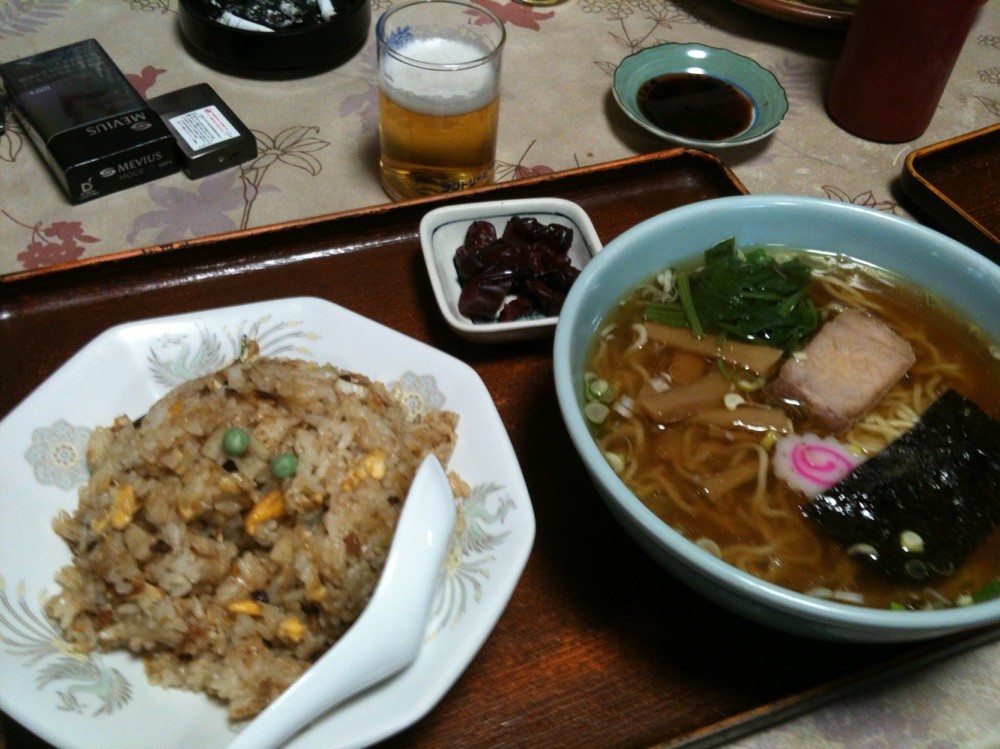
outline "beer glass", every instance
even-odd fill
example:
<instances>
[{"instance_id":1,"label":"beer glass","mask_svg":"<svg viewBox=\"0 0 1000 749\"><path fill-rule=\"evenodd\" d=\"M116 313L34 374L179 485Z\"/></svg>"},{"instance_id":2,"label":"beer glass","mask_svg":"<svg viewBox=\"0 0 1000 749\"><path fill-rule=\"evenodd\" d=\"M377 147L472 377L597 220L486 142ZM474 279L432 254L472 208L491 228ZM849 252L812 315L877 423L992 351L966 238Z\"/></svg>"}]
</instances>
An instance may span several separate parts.
<instances>
[{"instance_id":1,"label":"beer glass","mask_svg":"<svg viewBox=\"0 0 1000 749\"><path fill-rule=\"evenodd\" d=\"M494 180L498 120L501 55L506 35L502 22L487 10L461 0L421 0L387 10L376 24L379 91L380 167L382 186L390 199L401 200L489 184Z\"/></svg>"}]
</instances>

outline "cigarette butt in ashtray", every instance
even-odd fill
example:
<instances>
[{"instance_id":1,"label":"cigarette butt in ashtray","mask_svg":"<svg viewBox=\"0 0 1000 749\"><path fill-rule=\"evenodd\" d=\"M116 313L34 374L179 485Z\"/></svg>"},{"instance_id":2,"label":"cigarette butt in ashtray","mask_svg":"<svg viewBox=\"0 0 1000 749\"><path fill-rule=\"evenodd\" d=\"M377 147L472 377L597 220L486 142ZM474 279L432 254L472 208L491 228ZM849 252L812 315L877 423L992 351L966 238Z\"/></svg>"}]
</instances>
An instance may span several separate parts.
<instances>
[{"instance_id":1,"label":"cigarette butt in ashtray","mask_svg":"<svg viewBox=\"0 0 1000 749\"><path fill-rule=\"evenodd\" d=\"M264 32L273 32L274 30L266 26L256 23L235 15L229 11L224 11L218 20L223 24L230 27L253 31Z\"/></svg>"},{"instance_id":2,"label":"cigarette butt in ashtray","mask_svg":"<svg viewBox=\"0 0 1000 749\"><path fill-rule=\"evenodd\" d=\"M322 18L326 21L333 17L336 13L331 0L317 0L317 4L320 10Z\"/></svg>"},{"instance_id":3,"label":"cigarette butt in ashtray","mask_svg":"<svg viewBox=\"0 0 1000 749\"><path fill-rule=\"evenodd\" d=\"M252 31L265 32L274 32L274 29L262 24L247 19L237 15L226 9L217 20L221 23L229 27ZM314 0L323 20L328 21L337 14L331 0Z\"/></svg>"}]
</instances>

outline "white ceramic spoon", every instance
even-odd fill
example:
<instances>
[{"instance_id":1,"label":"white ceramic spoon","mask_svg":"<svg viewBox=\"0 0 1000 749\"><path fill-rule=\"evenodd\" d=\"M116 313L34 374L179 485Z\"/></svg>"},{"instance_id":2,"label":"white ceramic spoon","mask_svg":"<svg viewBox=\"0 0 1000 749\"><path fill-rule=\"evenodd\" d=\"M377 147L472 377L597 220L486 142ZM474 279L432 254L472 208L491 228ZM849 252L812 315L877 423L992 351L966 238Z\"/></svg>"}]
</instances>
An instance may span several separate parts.
<instances>
[{"instance_id":1,"label":"white ceramic spoon","mask_svg":"<svg viewBox=\"0 0 1000 749\"><path fill-rule=\"evenodd\" d=\"M272 703L244 728L227 749L273 749L281 745L309 723L349 698L402 670L416 658L425 639L427 620L455 523L455 506L447 476L435 456L427 456L418 469L400 515L385 565L372 597L359 617L333 647Z\"/></svg>"}]
</instances>

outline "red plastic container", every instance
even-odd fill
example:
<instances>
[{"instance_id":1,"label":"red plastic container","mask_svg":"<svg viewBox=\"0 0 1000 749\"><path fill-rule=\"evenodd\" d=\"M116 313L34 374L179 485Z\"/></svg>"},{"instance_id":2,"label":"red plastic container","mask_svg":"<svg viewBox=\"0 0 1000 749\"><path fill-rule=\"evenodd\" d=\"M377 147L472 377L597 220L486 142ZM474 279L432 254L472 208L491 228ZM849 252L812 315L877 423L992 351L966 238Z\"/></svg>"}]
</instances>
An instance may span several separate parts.
<instances>
[{"instance_id":1,"label":"red plastic container","mask_svg":"<svg viewBox=\"0 0 1000 749\"><path fill-rule=\"evenodd\" d=\"M846 130L865 139L884 142L902 142L915 139L925 131L930 123L955 63L984 0L861 0L850 26L827 98L827 109L833 120Z\"/></svg>"}]
</instances>

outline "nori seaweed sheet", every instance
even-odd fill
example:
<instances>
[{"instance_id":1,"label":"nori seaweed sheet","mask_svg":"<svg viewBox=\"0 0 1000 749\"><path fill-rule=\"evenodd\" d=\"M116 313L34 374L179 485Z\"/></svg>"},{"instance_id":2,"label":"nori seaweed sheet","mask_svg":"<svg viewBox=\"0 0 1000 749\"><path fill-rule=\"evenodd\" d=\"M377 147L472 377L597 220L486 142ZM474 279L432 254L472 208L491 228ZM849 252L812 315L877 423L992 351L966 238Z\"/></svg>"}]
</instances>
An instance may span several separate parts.
<instances>
[{"instance_id":1,"label":"nori seaweed sheet","mask_svg":"<svg viewBox=\"0 0 1000 749\"><path fill-rule=\"evenodd\" d=\"M951 574L1000 524L1000 423L959 393L949 390L927 409L920 422L834 486L813 497L801 510L846 550L857 544L870 544L878 553L867 558L890 579L912 583L926 581L934 577ZM899 537L904 531L912 531L923 539L923 551L905 551Z\"/></svg>"}]
</instances>

